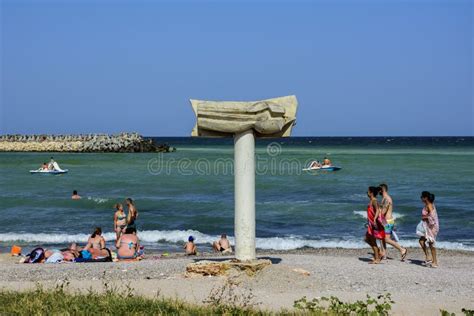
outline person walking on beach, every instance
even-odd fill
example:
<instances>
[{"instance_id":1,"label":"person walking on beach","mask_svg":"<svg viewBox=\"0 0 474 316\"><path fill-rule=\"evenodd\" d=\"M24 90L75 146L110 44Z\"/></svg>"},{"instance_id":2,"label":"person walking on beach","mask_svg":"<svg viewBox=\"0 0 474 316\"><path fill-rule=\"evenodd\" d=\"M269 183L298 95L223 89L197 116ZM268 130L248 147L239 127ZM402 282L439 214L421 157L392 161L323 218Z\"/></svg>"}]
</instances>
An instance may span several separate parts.
<instances>
[{"instance_id":1,"label":"person walking on beach","mask_svg":"<svg viewBox=\"0 0 474 316\"><path fill-rule=\"evenodd\" d=\"M127 227L131 227L136 229L136 224L135 222L138 216L138 212L131 198L127 198L125 201L127 206Z\"/></svg>"},{"instance_id":2,"label":"person walking on beach","mask_svg":"<svg viewBox=\"0 0 474 316\"><path fill-rule=\"evenodd\" d=\"M117 241L124 232L127 226L127 217L123 209L123 208L122 204L118 203L115 206L116 211L114 215L114 230L116 233L116 239Z\"/></svg>"},{"instance_id":3,"label":"person walking on beach","mask_svg":"<svg viewBox=\"0 0 474 316\"><path fill-rule=\"evenodd\" d=\"M374 264L379 264L381 260L380 251L377 245L377 239L383 240L385 237L384 229L380 221L376 216L379 212L378 202L376 198L380 191L381 190L377 187L370 186L367 191L367 195L370 201L367 207L367 218L368 222L367 225L367 230L365 240L371 247L374 253L374 259L369 263Z\"/></svg>"},{"instance_id":4,"label":"person walking on beach","mask_svg":"<svg viewBox=\"0 0 474 316\"><path fill-rule=\"evenodd\" d=\"M425 256L425 264L433 268L438 268L437 254L435 248L436 238L439 231L439 222L437 213L435 205L434 206L435 195L427 191L423 191L420 198L424 204L424 208L422 210L422 219L420 225L419 223L420 228L417 228L417 234L421 235L419 242ZM427 242L431 252L431 260L429 259L426 244Z\"/></svg>"},{"instance_id":5,"label":"person walking on beach","mask_svg":"<svg viewBox=\"0 0 474 316\"><path fill-rule=\"evenodd\" d=\"M388 185L382 182L379 186L382 197L382 200L379 208L381 215L384 220L383 222L384 226L385 237L382 241L383 249L382 248L381 258L386 257L387 249L386 245L387 243L391 245L395 248L400 251L401 256L401 260L404 261L406 257L407 253L407 249L400 246L398 243L391 239L391 236L394 228L395 220L393 216L393 202L391 197L388 193Z\"/></svg>"}]
</instances>

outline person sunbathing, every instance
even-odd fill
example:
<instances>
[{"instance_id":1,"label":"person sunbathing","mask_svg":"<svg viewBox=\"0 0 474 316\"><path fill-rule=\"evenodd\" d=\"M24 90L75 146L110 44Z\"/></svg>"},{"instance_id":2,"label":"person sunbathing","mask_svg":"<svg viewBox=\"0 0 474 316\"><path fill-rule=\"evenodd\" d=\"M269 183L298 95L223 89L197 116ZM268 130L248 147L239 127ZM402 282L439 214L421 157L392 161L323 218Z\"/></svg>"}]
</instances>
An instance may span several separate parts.
<instances>
[{"instance_id":1,"label":"person sunbathing","mask_svg":"<svg viewBox=\"0 0 474 316\"><path fill-rule=\"evenodd\" d=\"M220 239L214 242L213 245L213 249L216 251L223 253L230 253L232 252L232 248L226 234L222 234Z\"/></svg>"},{"instance_id":2,"label":"person sunbathing","mask_svg":"<svg viewBox=\"0 0 474 316\"><path fill-rule=\"evenodd\" d=\"M83 250L85 250L89 251L93 259L109 256L109 252L106 248L105 240L103 236L102 235L102 231L100 227L96 227L94 231L89 238L87 244L84 248Z\"/></svg>"},{"instance_id":3,"label":"person sunbathing","mask_svg":"<svg viewBox=\"0 0 474 316\"><path fill-rule=\"evenodd\" d=\"M139 240L136 234L136 229L133 227L127 227L124 234L120 236L116 243L117 251L117 257L119 260L140 259L144 253L140 249Z\"/></svg>"},{"instance_id":4,"label":"person sunbathing","mask_svg":"<svg viewBox=\"0 0 474 316\"><path fill-rule=\"evenodd\" d=\"M194 242L194 238L193 236L189 236L188 241L184 246L185 251L186 255L196 255L197 253L197 248Z\"/></svg>"}]
</instances>

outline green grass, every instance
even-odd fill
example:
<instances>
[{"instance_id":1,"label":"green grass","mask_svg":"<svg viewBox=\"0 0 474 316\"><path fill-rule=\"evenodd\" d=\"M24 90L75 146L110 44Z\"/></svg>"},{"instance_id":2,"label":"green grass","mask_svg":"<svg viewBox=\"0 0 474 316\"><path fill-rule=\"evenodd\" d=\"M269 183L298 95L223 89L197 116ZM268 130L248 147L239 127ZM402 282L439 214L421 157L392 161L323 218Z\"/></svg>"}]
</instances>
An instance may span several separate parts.
<instances>
[{"instance_id":1,"label":"green grass","mask_svg":"<svg viewBox=\"0 0 474 316\"><path fill-rule=\"evenodd\" d=\"M252 315L315 315L319 316L348 315L366 315L370 316L389 315L393 302L389 293L374 298L367 295L367 300L361 300L350 303L341 301L335 297L325 297L309 300L305 297L295 301L294 306L295 310L291 312L287 311L273 312L257 309L251 293L236 293L234 284L230 283L220 288L213 290L203 304L199 305L187 303L176 299L163 298L159 296L155 298L147 298L135 295L130 287L120 290L111 287L104 283L104 291L99 293L91 290L85 293L81 292L73 292L68 290L68 282L53 289L46 290L39 286L34 290L22 292L0 290L0 315ZM463 309L462 313L469 316L474 315L474 311ZM452 316L455 314L442 310L439 314Z\"/></svg>"},{"instance_id":2,"label":"green grass","mask_svg":"<svg viewBox=\"0 0 474 316\"><path fill-rule=\"evenodd\" d=\"M88 293L70 293L59 287L53 290L45 290L38 287L38 289L24 292L4 291L0 291L0 315L121 315L213 315L217 314L236 315L269 315L269 313L257 311L250 308L242 308L229 306L195 305L172 299L158 298L152 299L135 296L130 292L107 291L100 294L96 292L89 291Z\"/></svg>"}]
</instances>

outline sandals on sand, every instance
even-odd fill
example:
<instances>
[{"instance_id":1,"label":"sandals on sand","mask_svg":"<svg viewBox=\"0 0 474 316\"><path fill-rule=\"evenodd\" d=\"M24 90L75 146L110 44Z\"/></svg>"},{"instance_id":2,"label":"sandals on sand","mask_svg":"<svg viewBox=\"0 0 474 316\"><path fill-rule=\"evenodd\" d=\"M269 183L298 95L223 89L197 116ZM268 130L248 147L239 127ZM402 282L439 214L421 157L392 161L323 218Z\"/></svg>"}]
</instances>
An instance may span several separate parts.
<instances>
[{"instance_id":1,"label":"sandals on sand","mask_svg":"<svg viewBox=\"0 0 474 316\"><path fill-rule=\"evenodd\" d=\"M401 261L405 261L408 251L409 250L405 248L404 250L406 250L402 253L401 257Z\"/></svg>"}]
</instances>

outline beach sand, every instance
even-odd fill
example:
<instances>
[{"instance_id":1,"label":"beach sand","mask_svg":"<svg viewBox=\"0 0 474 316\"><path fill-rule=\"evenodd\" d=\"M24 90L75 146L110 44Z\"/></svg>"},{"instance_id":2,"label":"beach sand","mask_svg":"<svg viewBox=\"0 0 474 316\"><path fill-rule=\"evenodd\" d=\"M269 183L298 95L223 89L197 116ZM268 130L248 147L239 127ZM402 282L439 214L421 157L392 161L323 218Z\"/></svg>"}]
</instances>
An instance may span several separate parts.
<instances>
[{"instance_id":1,"label":"beach sand","mask_svg":"<svg viewBox=\"0 0 474 316\"><path fill-rule=\"evenodd\" d=\"M345 301L365 300L366 294L373 296L389 292L394 300L393 313L397 315L438 315L441 308L459 314L462 308L474 309L474 252L439 250L439 260L440 266L437 270L420 265L423 258L420 249L409 249L408 260L401 263L395 250L389 251L395 257L380 265L371 265L367 263L371 257L368 249L349 250L345 249L310 249L283 252L258 252L258 257L271 259L273 264L252 277L242 276L238 278L238 295L252 293L254 297L252 303L259 303L258 308L277 310L282 308L291 309L294 301L304 296L309 298L334 295ZM194 303L201 303L208 298L211 291L224 285L227 281L227 277L186 277L184 273L187 264L203 258L213 258L222 259L227 257L210 254L192 258L176 254L163 258L158 255L149 255L146 259L139 262L54 264L17 264L18 258L13 258L4 253L0 257L0 289L22 290L34 288L37 283L49 288L68 280L70 290L87 290L91 288L100 291L104 289L104 282L111 286L129 286L134 289L135 294L151 297L162 296L181 299ZM302 269L309 272L309 276L295 270Z\"/></svg>"}]
</instances>

